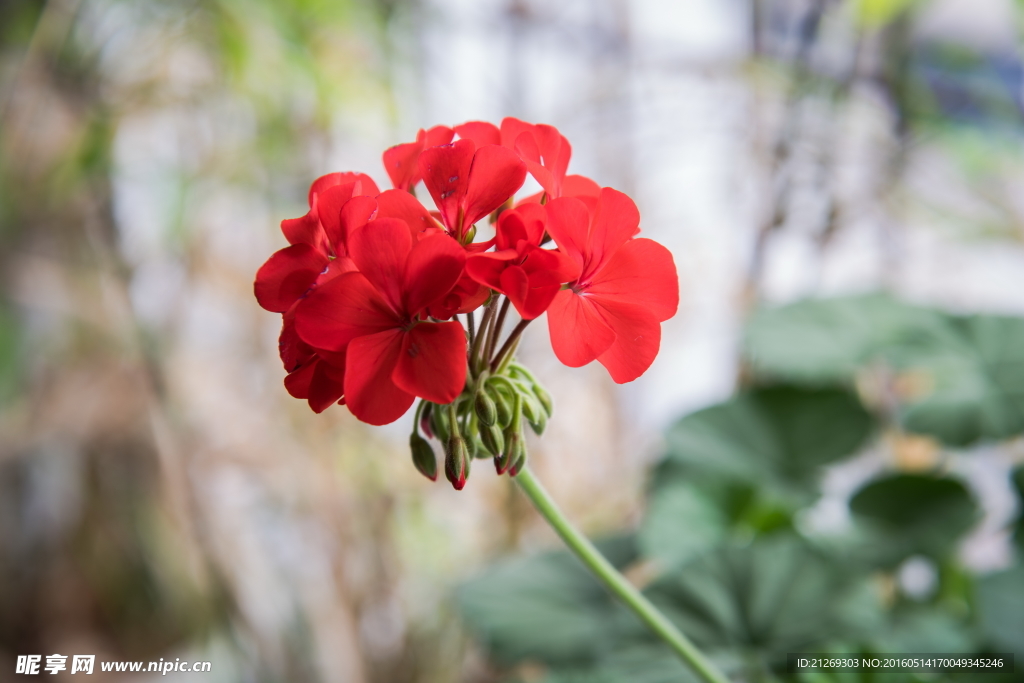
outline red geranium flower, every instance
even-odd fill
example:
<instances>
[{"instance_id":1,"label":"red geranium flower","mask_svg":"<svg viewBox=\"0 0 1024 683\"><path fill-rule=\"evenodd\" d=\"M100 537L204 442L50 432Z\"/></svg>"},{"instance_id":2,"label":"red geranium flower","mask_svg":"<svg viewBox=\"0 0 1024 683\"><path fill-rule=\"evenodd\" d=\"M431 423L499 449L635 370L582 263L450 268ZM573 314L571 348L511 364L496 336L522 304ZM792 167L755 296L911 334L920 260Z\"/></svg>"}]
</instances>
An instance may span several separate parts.
<instances>
[{"instance_id":1,"label":"red geranium flower","mask_svg":"<svg viewBox=\"0 0 1024 683\"><path fill-rule=\"evenodd\" d=\"M365 224L378 205L364 193L377 193L377 187L367 175L352 173L333 173L314 180L309 193L310 211L301 218L283 220L282 231L292 245L275 253L258 271L254 285L255 296L264 309L284 313L282 330L279 340L279 352L286 371L285 387L293 397L307 399L311 408L318 414L343 397L344 355L313 348L299 339L294 329L294 308L296 303L316 287L343 273L355 270L355 265L347 256L346 245L347 233L352 227Z\"/></svg>"},{"instance_id":2,"label":"red geranium flower","mask_svg":"<svg viewBox=\"0 0 1024 683\"><path fill-rule=\"evenodd\" d=\"M633 237L639 232L639 212L629 196L605 187L590 211L582 199L558 198L546 205L548 216L547 230L561 250L580 266L580 276L566 289L558 292L548 311L550 339L557 357L569 367L579 367L596 359L606 367L616 383L636 380L651 364L659 351L661 332L660 323L674 315L678 306L678 280L674 262L667 248L649 239Z\"/></svg>"},{"instance_id":3,"label":"red geranium flower","mask_svg":"<svg viewBox=\"0 0 1024 683\"><path fill-rule=\"evenodd\" d=\"M438 323L424 321L422 312L447 294L462 275L466 253L454 240L443 234L427 235L415 243L407 222L392 218L378 218L353 231L348 240L349 252L359 271L345 273L315 290L296 307L296 329L301 339L314 347L345 354L344 392L346 403L353 414L364 422L377 425L393 422L409 408L416 396L441 404L451 403L464 388L467 369L465 333L457 321Z\"/></svg>"},{"instance_id":4,"label":"red geranium flower","mask_svg":"<svg viewBox=\"0 0 1024 683\"><path fill-rule=\"evenodd\" d=\"M576 262L559 251L542 249L540 245L545 234L547 214L544 207L539 204L527 204L501 213L497 226L496 251L470 255L466 268L468 275L478 282L507 296L523 319L534 319L546 310L560 289L562 283L574 280L579 276L580 269Z\"/></svg>"},{"instance_id":5,"label":"red geranium flower","mask_svg":"<svg viewBox=\"0 0 1024 683\"><path fill-rule=\"evenodd\" d=\"M526 175L526 167L516 154L500 146L490 144L479 146L471 139L460 139L454 143L424 150L419 158L420 170L425 184L435 202L447 231L462 244L468 243L467 233L472 225L499 207L522 186Z\"/></svg>"}]
</instances>

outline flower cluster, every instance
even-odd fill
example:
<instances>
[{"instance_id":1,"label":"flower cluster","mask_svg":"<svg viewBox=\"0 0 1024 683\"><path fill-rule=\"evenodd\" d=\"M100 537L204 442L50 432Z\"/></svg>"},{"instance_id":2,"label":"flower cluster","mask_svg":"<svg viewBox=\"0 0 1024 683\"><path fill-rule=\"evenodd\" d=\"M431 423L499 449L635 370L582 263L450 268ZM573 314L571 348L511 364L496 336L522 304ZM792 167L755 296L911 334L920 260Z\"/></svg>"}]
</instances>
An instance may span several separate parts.
<instances>
[{"instance_id":1,"label":"flower cluster","mask_svg":"<svg viewBox=\"0 0 1024 683\"><path fill-rule=\"evenodd\" d=\"M446 476L461 490L474 457L493 457L498 472L517 473L525 460L524 422L540 434L551 412L551 400L536 378L513 358L524 327L546 312L552 348L560 361L574 368L598 360L618 384L635 380L651 365L660 347L661 323L673 315L678 305L678 281L672 255L660 244L639 236L639 212L629 196L584 177L566 174L571 152L569 142L554 127L505 118L499 127L481 121L420 131L415 141L390 148L382 157L393 188L382 192L370 177L360 173L333 173L317 179L308 191L309 212L280 226L290 245L272 255L256 274L255 295L262 308L284 315L279 347L288 391L319 413L337 401L363 421L377 426L395 421L421 398L411 442L414 463L427 477L436 478L436 461L426 435L444 443ZM529 173L541 185L541 193L514 200ZM415 190L422 182L436 207L431 211L417 200ZM506 336L502 332L511 307L520 320ZM477 241L479 227L494 231L491 239Z\"/></svg>"}]
</instances>

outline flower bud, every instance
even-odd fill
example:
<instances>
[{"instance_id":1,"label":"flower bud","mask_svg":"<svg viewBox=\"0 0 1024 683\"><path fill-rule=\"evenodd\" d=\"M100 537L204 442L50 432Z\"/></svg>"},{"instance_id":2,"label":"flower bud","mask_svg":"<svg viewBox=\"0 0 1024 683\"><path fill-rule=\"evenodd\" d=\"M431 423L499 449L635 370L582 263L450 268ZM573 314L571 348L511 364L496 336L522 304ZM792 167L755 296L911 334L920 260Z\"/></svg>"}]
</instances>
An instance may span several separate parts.
<instances>
[{"instance_id":1,"label":"flower bud","mask_svg":"<svg viewBox=\"0 0 1024 683\"><path fill-rule=\"evenodd\" d=\"M473 434L468 434L464 436L468 456L471 460L479 456L478 452L482 447L477 438Z\"/></svg>"},{"instance_id":2,"label":"flower bud","mask_svg":"<svg viewBox=\"0 0 1024 683\"><path fill-rule=\"evenodd\" d=\"M479 436L484 447L492 456L497 456L501 454L505 446L505 441L504 436L500 428L496 425L481 425Z\"/></svg>"},{"instance_id":3,"label":"flower bud","mask_svg":"<svg viewBox=\"0 0 1024 683\"><path fill-rule=\"evenodd\" d=\"M545 430L548 419L547 412L541 411L535 420L531 420L529 423L531 428L538 436L542 435L544 430Z\"/></svg>"},{"instance_id":4,"label":"flower bud","mask_svg":"<svg viewBox=\"0 0 1024 683\"><path fill-rule=\"evenodd\" d=\"M526 452L523 448L519 457L512 466L509 470L509 476L514 477L525 467L526 461Z\"/></svg>"},{"instance_id":5,"label":"flower bud","mask_svg":"<svg viewBox=\"0 0 1024 683\"><path fill-rule=\"evenodd\" d=\"M488 384L486 388L494 402L496 407L497 424L506 427L512 423L513 419L513 411L509 400L499 391L492 385Z\"/></svg>"},{"instance_id":6,"label":"flower bud","mask_svg":"<svg viewBox=\"0 0 1024 683\"><path fill-rule=\"evenodd\" d=\"M473 242L477 233L477 229L474 224L465 234L465 244L469 244Z\"/></svg>"},{"instance_id":7,"label":"flower bud","mask_svg":"<svg viewBox=\"0 0 1024 683\"><path fill-rule=\"evenodd\" d=\"M541 386L535 383L531 386L532 391L537 398L548 418L553 416L553 402L549 393Z\"/></svg>"},{"instance_id":8,"label":"flower bud","mask_svg":"<svg viewBox=\"0 0 1024 683\"><path fill-rule=\"evenodd\" d=\"M509 427L504 432L505 447L500 456L495 456L495 464L496 470L499 475L504 474L517 459L523 450L522 436L519 431Z\"/></svg>"},{"instance_id":9,"label":"flower bud","mask_svg":"<svg viewBox=\"0 0 1024 683\"><path fill-rule=\"evenodd\" d=\"M489 426L494 425L497 420L497 408L494 400L489 396L485 390L478 390L475 397L474 406L477 417L482 425Z\"/></svg>"},{"instance_id":10,"label":"flower bud","mask_svg":"<svg viewBox=\"0 0 1024 683\"><path fill-rule=\"evenodd\" d=\"M442 443L447 443L451 435L451 428L449 423L447 407L436 405L431 412L431 423L432 431Z\"/></svg>"},{"instance_id":11,"label":"flower bud","mask_svg":"<svg viewBox=\"0 0 1024 683\"><path fill-rule=\"evenodd\" d=\"M522 395L521 405L522 403L523 416L525 416L530 423L534 423L539 419L539 415L543 412L539 404L532 396Z\"/></svg>"},{"instance_id":12,"label":"flower bud","mask_svg":"<svg viewBox=\"0 0 1024 683\"><path fill-rule=\"evenodd\" d=\"M413 462L417 470L426 477L432 481L436 481L437 475L437 468L436 457L433 449L427 441L417 433L415 432L410 435L410 446Z\"/></svg>"},{"instance_id":13,"label":"flower bud","mask_svg":"<svg viewBox=\"0 0 1024 683\"><path fill-rule=\"evenodd\" d=\"M424 401L423 409L420 418L419 428L425 434L427 438L433 438L435 435L431 423L431 415L434 405L432 403Z\"/></svg>"},{"instance_id":14,"label":"flower bud","mask_svg":"<svg viewBox=\"0 0 1024 683\"><path fill-rule=\"evenodd\" d=\"M468 477L470 459L465 440L460 436L454 436L447 441L446 446L445 469L446 476L456 490L462 490Z\"/></svg>"}]
</instances>

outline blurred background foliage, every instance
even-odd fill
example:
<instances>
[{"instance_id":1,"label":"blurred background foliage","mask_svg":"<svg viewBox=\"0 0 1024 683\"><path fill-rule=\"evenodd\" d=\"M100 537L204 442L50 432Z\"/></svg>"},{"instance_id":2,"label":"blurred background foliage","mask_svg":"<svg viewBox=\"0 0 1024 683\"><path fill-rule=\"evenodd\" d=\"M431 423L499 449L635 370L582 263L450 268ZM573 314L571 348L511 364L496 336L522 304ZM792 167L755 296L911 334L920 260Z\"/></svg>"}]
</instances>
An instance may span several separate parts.
<instances>
[{"instance_id":1,"label":"blurred background foliage","mask_svg":"<svg viewBox=\"0 0 1024 683\"><path fill-rule=\"evenodd\" d=\"M634 195L644 216L644 232L672 248L683 280L681 314L665 325L662 355L647 377L615 388L600 368L562 369L536 329L521 351L557 399L556 418L532 450L538 475L619 566L740 681L787 680L786 652L1024 651L1024 206L1021 202L1024 69L1019 53L1024 7L1010 0L832 0L572 1L552 7L535 0L185 0L8 0L0 5L0 671L12 672L17 654L94 653L101 659L212 659L211 681L644 681L688 680L688 673L563 552L513 488L479 466L463 494L425 481L409 466L403 425L371 431L337 408L317 417L283 391L275 344L279 320L256 307L250 287L258 265L284 243L276 223L304 212L306 188L315 176L334 170L368 171L384 186L379 154L424 126L509 115L556 124L574 144L573 170ZM862 680L849 674L796 681Z\"/></svg>"}]
</instances>

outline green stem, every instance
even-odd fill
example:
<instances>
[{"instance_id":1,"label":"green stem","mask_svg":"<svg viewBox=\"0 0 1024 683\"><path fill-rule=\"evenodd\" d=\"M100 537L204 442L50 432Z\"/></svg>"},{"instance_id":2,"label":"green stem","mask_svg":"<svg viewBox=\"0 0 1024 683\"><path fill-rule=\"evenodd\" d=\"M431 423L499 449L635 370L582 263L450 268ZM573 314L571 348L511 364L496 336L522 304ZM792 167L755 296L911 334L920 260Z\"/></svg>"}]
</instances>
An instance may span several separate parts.
<instances>
[{"instance_id":1,"label":"green stem","mask_svg":"<svg viewBox=\"0 0 1024 683\"><path fill-rule=\"evenodd\" d=\"M510 304L510 300L506 297L502 303L498 316L495 323L493 331L488 340L488 344L485 348L483 357L486 359L491 357L502 329Z\"/></svg>"},{"instance_id":2,"label":"green stem","mask_svg":"<svg viewBox=\"0 0 1024 683\"><path fill-rule=\"evenodd\" d=\"M502 361L507 357L511 358L511 352L528 324L533 320L524 320L520 321L510 334L501 348L494 357L490 364L490 368L493 373L499 367L503 365Z\"/></svg>"},{"instance_id":3,"label":"green stem","mask_svg":"<svg viewBox=\"0 0 1024 683\"><path fill-rule=\"evenodd\" d=\"M535 507L581 561L654 632L671 647L680 658L692 667L699 676L708 683L730 683L710 660L687 639L642 593L611 565L589 540L570 523L528 467L524 467L514 478Z\"/></svg>"}]
</instances>

